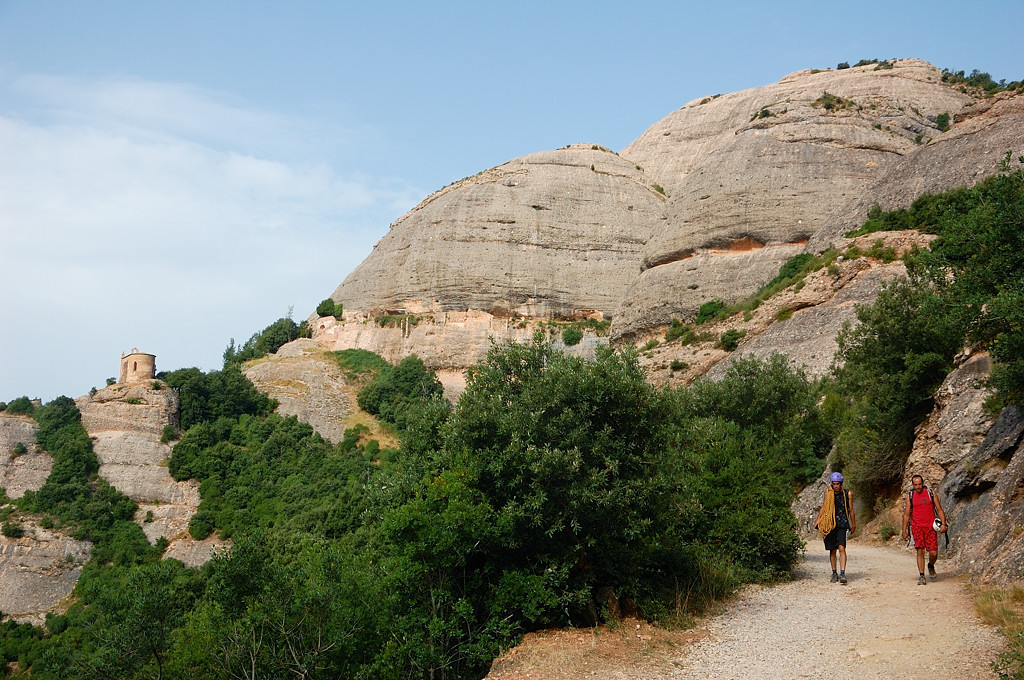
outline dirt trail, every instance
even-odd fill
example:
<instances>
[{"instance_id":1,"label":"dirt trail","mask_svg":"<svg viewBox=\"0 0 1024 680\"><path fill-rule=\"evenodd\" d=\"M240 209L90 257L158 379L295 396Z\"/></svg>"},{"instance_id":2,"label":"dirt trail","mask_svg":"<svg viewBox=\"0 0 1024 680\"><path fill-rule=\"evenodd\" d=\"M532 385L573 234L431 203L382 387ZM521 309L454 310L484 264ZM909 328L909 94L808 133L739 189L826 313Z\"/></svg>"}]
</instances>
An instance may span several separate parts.
<instances>
[{"instance_id":1,"label":"dirt trail","mask_svg":"<svg viewBox=\"0 0 1024 680\"><path fill-rule=\"evenodd\" d=\"M943 561L938 562L939 579L918 587L914 551L850 542L847 586L829 583L828 555L816 540L809 545L806 558L797 568L794 581L774 588L750 589L726 613L708 622L709 638L696 644L676 660L677 670L664 678L789 678L844 679L929 677L933 680L996 677L989 666L1002 647L1002 640L992 627L980 623L963 580L942 573Z\"/></svg>"},{"instance_id":2,"label":"dirt trail","mask_svg":"<svg viewBox=\"0 0 1024 680\"><path fill-rule=\"evenodd\" d=\"M989 668L1004 644L997 631L978 620L965 580L942 573L943 561L938 562L938 580L918 587L914 550L850 542L847 586L829 583L829 558L818 541L810 542L806 557L796 568L793 581L777 587L751 587L730 603L725 612L706 621L687 638L658 634L645 626L629 626L624 634L573 634L529 638L495 665L489 678L512 680L531 678L603 677L623 680L770 679L811 678L818 680L851 680L926 677L932 680L998 677ZM623 635L636 639L631 649L624 648ZM608 647L618 647L618 653L609 653Z\"/></svg>"}]
</instances>

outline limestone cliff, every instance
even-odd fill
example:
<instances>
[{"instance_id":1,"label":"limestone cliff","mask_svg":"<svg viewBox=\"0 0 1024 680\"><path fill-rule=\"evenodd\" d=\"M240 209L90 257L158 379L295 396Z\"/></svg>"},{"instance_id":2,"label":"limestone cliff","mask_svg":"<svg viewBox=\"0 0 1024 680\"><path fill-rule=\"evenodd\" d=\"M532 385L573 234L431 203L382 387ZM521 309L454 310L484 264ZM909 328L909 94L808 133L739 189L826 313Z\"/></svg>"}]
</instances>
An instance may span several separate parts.
<instances>
[{"instance_id":1,"label":"limestone cliff","mask_svg":"<svg viewBox=\"0 0 1024 680\"><path fill-rule=\"evenodd\" d=\"M351 310L434 312L477 310L500 316L572 316L581 312L611 312L621 299L638 266L640 251L664 213L665 196L640 167L597 145L576 145L516 159L437 191L394 223L369 257L347 277L331 296Z\"/></svg>"},{"instance_id":2,"label":"limestone cliff","mask_svg":"<svg viewBox=\"0 0 1024 680\"><path fill-rule=\"evenodd\" d=\"M774 276L784 261L800 251L822 249L862 222L873 203L888 209L906 206L922 193L975 182L995 172L1006 150L1024 150L1024 97L1005 93L985 100L944 82L940 70L921 60L906 59L840 70L803 70L763 87L695 100L660 120L618 154L596 145L576 145L521 157L437 191L393 224L368 258L334 291L332 298L346 306L345 320L339 325L318 320L318 341L331 348L366 347L393 359L416 352L434 369L458 372L482 358L490 339L517 339L526 322L551 318L612 318L611 340L638 342L674 318L691 319L699 305L711 299L738 300ZM385 313L421 315L417 326L379 327L367 322ZM939 121L948 117L953 127L941 131Z\"/></svg>"}]
</instances>

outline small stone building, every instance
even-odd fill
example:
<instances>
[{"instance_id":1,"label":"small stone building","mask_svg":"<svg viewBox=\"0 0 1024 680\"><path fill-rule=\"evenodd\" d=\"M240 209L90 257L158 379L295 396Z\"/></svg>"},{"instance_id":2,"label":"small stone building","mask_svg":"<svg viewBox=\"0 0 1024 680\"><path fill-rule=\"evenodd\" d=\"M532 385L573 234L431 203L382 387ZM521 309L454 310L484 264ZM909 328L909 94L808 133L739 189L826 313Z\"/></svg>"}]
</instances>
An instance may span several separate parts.
<instances>
[{"instance_id":1,"label":"small stone building","mask_svg":"<svg viewBox=\"0 0 1024 680\"><path fill-rule=\"evenodd\" d=\"M140 352L137 348L133 348L129 354L122 353L120 371L118 383L130 383L154 380L156 373L155 355Z\"/></svg>"}]
</instances>

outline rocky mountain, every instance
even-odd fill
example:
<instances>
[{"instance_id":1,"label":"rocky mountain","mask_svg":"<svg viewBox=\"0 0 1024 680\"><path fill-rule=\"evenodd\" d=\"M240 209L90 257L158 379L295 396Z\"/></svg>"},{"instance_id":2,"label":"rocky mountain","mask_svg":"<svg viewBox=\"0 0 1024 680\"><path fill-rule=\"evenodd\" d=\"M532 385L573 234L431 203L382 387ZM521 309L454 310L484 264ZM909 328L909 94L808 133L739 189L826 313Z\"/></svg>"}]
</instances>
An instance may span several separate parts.
<instances>
[{"instance_id":1,"label":"rocky mountain","mask_svg":"<svg viewBox=\"0 0 1024 680\"><path fill-rule=\"evenodd\" d=\"M762 87L693 101L659 121L618 154L591 143L525 156L443 188L396 221L368 258L331 294L346 307L345 326L386 314L419 314L433 331L418 329L421 339L405 343L400 353L416 352L434 368L457 368L450 355L466 357L462 369L477 360L480 352L445 351L451 337L442 331L451 314L485 315L487 329L473 342L485 345L495 319L599 318L612 320L612 338L637 339L677 318L690 319L702 303L715 298L734 302L771 278L786 259L806 249L820 251L866 217L867 209L877 201L887 208L907 204L923 192L977 181L997 170L1004 151L1021 147L1020 97L981 99L943 81L943 72L924 61L910 59L840 70L804 70ZM335 347L380 345L372 325L357 335L335 329L324 342ZM905 173L912 181L893 181Z\"/></svg>"},{"instance_id":2,"label":"rocky mountain","mask_svg":"<svg viewBox=\"0 0 1024 680\"><path fill-rule=\"evenodd\" d=\"M353 387L325 351L366 348L395 363L414 352L436 371L453 399L464 385L463 370L483 359L492 342L525 341L541 331L560 349L589 358L607 342L642 345L641 363L653 384L682 384L722 374L735 358L783 353L814 377L829 371L840 326L854 319L855 304L873 301L884 282L905 272L902 264L865 257L838 260L744 315L702 326L707 336L687 345L662 342L671 319L691 320L701 304L713 299L736 301L772 278L791 255L853 244L866 251L878 239L897 253L927 244L931 237L912 231L845 239L876 203L886 210L906 206L921 194L974 183L996 172L1007 150L1024 154L1024 96L1005 93L989 98L944 81L941 70L911 59L840 70L804 70L760 88L697 99L665 117L618 153L596 144L579 144L524 156L442 188L394 223L369 256L330 296L345 307L342 319L310 317L315 337L286 344L277 355L245 366L250 381L280 401L279 411L310 423L328 440L337 441L358 416ZM984 356L965 355L936 398L936 410L920 429L907 472L921 472L941 494L955 527L951 556L957 569L999 581L1019 576L1024 560L1022 417L1014 410L994 419L983 411L982 379L991 365ZM137 520L152 543L163 535L171 541L167 554L192 565L203 563L220 544L189 539L186 529L199 501L197 484L171 480L166 465L171 447L160 439L165 425L178 423L177 396L159 381L114 385L76 400L106 479L140 504ZM28 522L23 538L0 538L0 611L35 621L69 594L91 546ZM35 424L26 417L0 415L0 483L11 498L41 487L53 463L47 454L35 450ZM735 352L725 351L714 340L731 328L744 334ZM816 508L821 488L812 486L796 509L801 518ZM583 331L583 341L566 345L561 332L570 325Z\"/></svg>"}]
</instances>

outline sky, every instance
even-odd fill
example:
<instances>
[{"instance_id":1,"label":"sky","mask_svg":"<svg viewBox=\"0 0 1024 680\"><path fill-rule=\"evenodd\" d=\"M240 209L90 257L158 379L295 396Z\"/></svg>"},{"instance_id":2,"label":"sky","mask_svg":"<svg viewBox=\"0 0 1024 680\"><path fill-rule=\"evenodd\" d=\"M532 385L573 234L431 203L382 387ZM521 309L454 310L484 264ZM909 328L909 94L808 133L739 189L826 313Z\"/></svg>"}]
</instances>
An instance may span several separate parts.
<instances>
[{"instance_id":1,"label":"sky","mask_svg":"<svg viewBox=\"0 0 1024 680\"><path fill-rule=\"evenodd\" d=\"M804 68L829 68L867 58L923 58L942 68L985 71L998 81L1024 79L1024 51L1020 47L1024 1L908 3L734 2L444 2L97 2L0 0L0 399L78 397L118 373L121 354L135 348L157 355L157 370L221 368L223 350L289 313L300 322L363 260L396 219L437 188L523 155L576 143L595 143L619 151L670 112L699 97L760 86Z\"/></svg>"}]
</instances>

